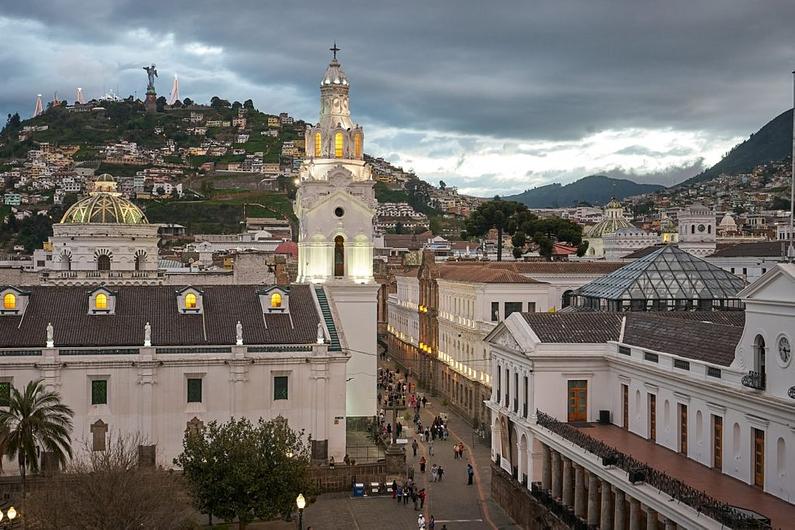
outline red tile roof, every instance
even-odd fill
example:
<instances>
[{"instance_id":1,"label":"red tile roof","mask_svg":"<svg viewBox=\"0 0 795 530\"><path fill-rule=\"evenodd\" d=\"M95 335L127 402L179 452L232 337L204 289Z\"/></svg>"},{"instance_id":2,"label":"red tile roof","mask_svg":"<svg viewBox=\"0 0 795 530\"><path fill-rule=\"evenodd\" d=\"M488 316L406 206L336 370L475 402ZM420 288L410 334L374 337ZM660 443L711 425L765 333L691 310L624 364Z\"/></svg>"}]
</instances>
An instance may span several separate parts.
<instances>
[{"instance_id":1,"label":"red tile roof","mask_svg":"<svg viewBox=\"0 0 795 530\"><path fill-rule=\"evenodd\" d=\"M458 265L441 265L438 267L440 279L452 281L456 281L478 283L514 283L533 284L544 283L510 270L499 269L490 267L488 263L481 263L464 266Z\"/></svg>"}]
</instances>

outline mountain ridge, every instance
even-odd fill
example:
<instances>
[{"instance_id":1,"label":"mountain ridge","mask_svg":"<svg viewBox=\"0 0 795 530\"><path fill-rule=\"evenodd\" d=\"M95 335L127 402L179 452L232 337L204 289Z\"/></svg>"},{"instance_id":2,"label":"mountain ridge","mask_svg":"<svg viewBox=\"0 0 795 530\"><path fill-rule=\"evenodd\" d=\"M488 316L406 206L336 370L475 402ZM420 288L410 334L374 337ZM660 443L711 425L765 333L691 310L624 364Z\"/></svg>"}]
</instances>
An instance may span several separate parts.
<instances>
[{"instance_id":1,"label":"mountain ridge","mask_svg":"<svg viewBox=\"0 0 795 530\"><path fill-rule=\"evenodd\" d=\"M581 202L586 202L592 204L605 204L613 198L620 200L630 196L656 191L665 187L657 184L640 184L627 179L621 179L600 175L590 175L565 185L557 183L536 187L518 194L502 197L506 200L512 200L522 203L531 208L549 208L574 206Z\"/></svg>"}]
</instances>

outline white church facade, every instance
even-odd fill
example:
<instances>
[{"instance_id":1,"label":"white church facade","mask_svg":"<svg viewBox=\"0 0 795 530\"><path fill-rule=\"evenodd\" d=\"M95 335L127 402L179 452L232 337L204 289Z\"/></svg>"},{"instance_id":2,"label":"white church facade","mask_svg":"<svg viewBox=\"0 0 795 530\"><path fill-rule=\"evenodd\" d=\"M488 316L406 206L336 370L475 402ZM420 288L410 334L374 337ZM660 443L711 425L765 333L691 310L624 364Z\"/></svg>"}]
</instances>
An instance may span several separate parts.
<instances>
[{"instance_id":1,"label":"white church facade","mask_svg":"<svg viewBox=\"0 0 795 530\"><path fill-rule=\"evenodd\" d=\"M373 280L372 254L375 199L369 167L362 158L363 129L350 123L347 79L335 56L321 82L321 121L307 133L310 152L302 168L294 209L299 221L297 282L289 285L162 285L146 281L146 274L157 273L157 229L135 205L119 197L112 177L99 177L92 193L69 210L49 242L52 274L64 274L65 284L26 287L19 285L0 286L0 398L38 378L74 410L73 447L103 450L110 433L140 435L145 442L140 451L143 463L170 467L181 450L185 430L232 417L283 418L293 427L311 436L313 462L342 461L346 453L346 429L376 416L376 316L378 286ZM310 140L324 143L316 148Z\"/></svg>"}]
</instances>

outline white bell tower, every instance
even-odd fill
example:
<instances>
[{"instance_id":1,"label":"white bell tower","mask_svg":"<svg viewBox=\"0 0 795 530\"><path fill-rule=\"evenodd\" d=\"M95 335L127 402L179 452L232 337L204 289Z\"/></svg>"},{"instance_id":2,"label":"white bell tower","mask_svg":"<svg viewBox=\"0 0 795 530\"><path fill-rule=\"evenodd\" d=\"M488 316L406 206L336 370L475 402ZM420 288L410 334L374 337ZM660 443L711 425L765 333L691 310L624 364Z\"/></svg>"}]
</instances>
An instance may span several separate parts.
<instances>
[{"instance_id":1,"label":"white bell tower","mask_svg":"<svg viewBox=\"0 0 795 530\"><path fill-rule=\"evenodd\" d=\"M678 217L679 230L678 241L678 247L689 253L702 258L714 253L716 248L716 218L711 209L701 204L696 203L679 212Z\"/></svg>"},{"instance_id":2,"label":"white bell tower","mask_svg":"<svg viewBox=\"0 0 795 530\"><path fill-rule=\"evenodd\" d=\"M342 348L350 353L351 357L347 364L347 417L371 417L376 414L377 328L377 285L373 280L373 221L377 205L370 166L364 161L363 148L364 133L361 127L352 122L349 107L349 82L337 58L337 43L331 49L333 56L320 84L321 107L318 125L306 129L306 157L300 169L294 211L299 221L298 256L298 283L314 283L325 290L340 331Z\"/></svg>"}]
</instances>

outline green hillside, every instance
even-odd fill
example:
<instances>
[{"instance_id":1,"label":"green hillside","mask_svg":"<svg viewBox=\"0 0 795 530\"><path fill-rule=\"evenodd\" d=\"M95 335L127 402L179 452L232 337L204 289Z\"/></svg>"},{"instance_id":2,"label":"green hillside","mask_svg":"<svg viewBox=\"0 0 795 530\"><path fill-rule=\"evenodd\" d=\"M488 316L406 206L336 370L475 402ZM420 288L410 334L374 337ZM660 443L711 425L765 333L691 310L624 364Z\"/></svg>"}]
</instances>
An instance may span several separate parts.
<instances>
[{"instance_id":1,"label":"green hillside","mask_svg":"<svg viewBox=\"0 0 795 530\"><path fill-rule=\"evenodd\" d=\"M736 146L719 162L705 171L683 182L677 186L688 186L695 183L710 180L722 174L736 174L746 172L761 164L784 159L792 153L793 111L790 109L777 116L752 135L745 141Z\"/></svg>"},{"instance_id":2,"label":"green hillside","mask_svg":"<svg viewBox=\"0 0 795 530\"><path fill-rule=\"evenodd\" d=\"M614 197L620 200L630 196L652 192L663 188L663 186L654 184L640 184L624 179L618 179L600 175L592 175L566 185L562 185L558 183L537 187L516 195L503 197L503 199L516 201L522 203L531 208L554 208L575 206L579 203L583 202L591 204L604 204Z\"/></svg>"}]
</instances>

